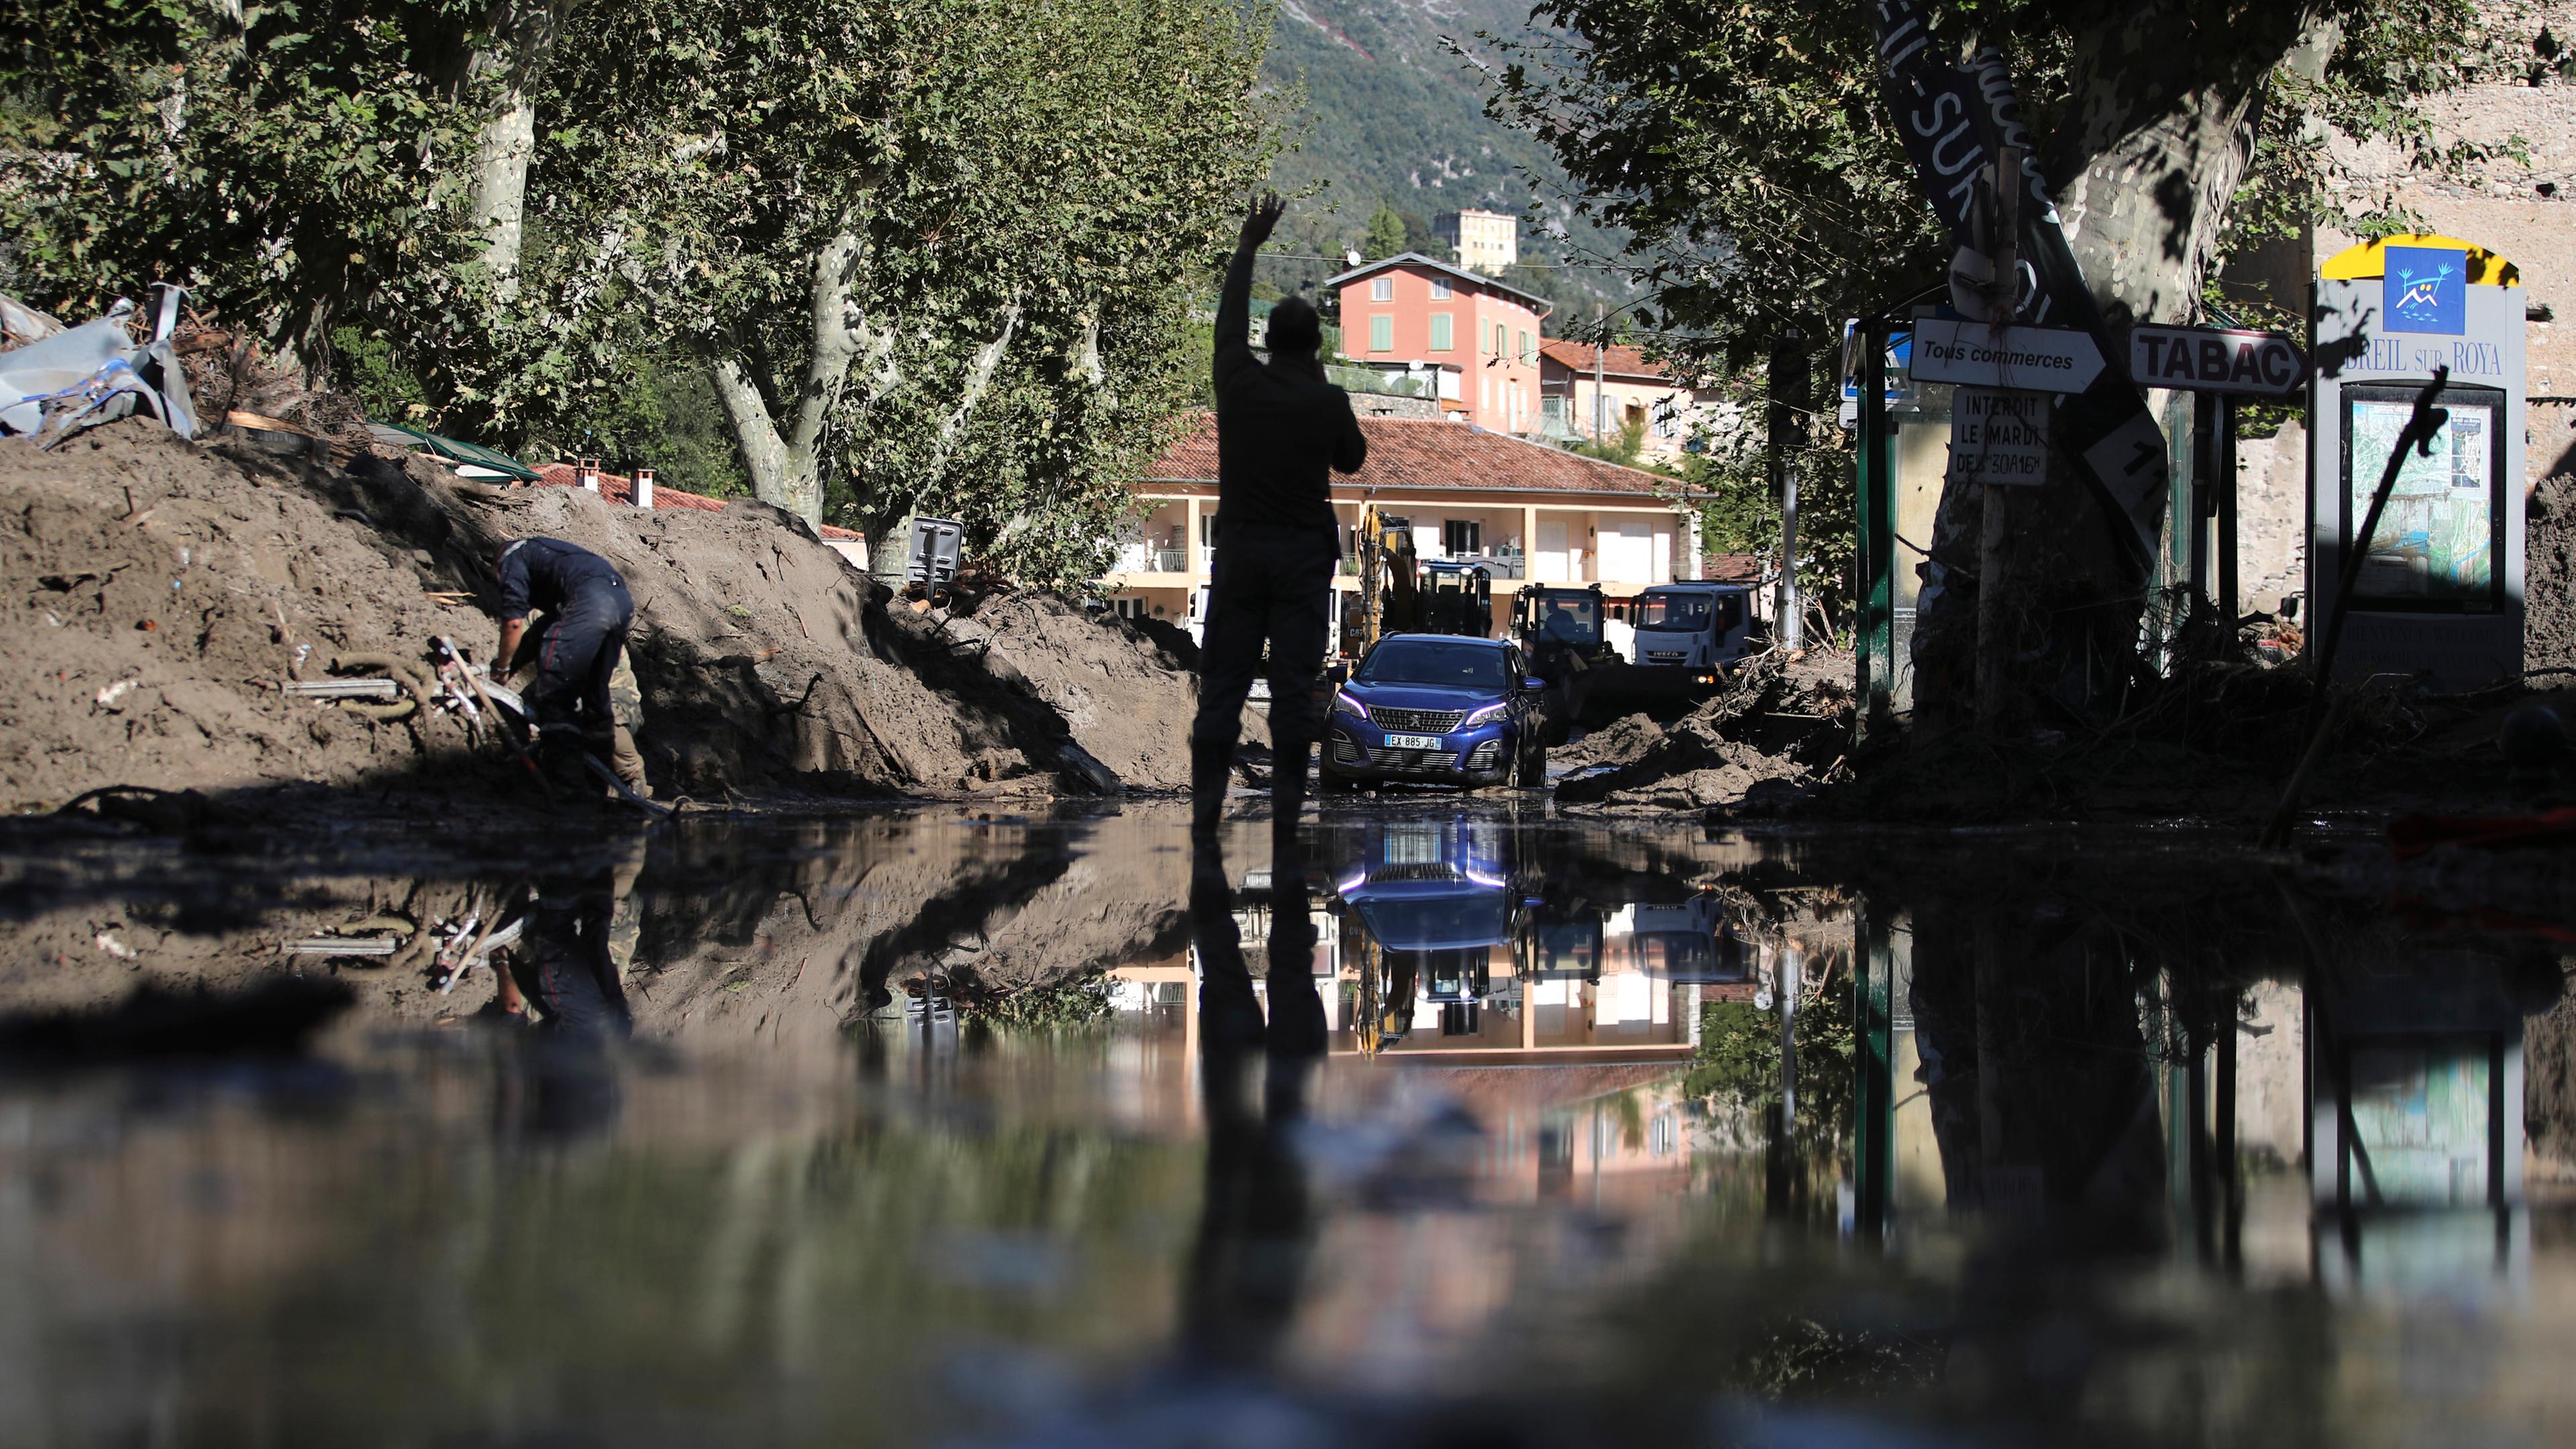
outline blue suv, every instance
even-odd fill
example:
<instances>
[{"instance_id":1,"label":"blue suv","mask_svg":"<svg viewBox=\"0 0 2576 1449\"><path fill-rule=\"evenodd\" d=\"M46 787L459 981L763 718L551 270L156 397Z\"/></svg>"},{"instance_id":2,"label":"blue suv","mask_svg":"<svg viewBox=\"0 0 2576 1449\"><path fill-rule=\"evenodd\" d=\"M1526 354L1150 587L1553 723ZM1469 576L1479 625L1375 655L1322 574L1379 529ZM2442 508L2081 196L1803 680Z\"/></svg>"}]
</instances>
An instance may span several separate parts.
<instances>
[{"instance_id":1,"label":"blue suv","mask_svg":"<svg viewBox=\"0 0 2576 1449\"><path fill-rule=\"evenodd\" d=\"M1527 677L1518 646L1510 641L1409 633L1381 639L1335 693L1324 743L1320 777L1326 790L1348 790L1365 783L1404 782L1447 783L1469 788L1508 783L1534 787L1545 783L1545 747L1539 716L1544 681Z\"/></svg>"}]
</instances>

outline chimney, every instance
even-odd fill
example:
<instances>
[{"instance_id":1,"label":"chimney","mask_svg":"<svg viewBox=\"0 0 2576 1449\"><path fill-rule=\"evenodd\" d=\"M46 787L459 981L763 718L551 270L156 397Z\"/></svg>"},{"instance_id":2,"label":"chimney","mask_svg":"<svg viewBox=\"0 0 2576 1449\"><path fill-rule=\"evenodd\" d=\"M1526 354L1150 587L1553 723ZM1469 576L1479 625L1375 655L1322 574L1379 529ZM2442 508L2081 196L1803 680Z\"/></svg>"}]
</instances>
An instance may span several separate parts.
<instances>
[{"instance_id":1,"label":"chimney","mask_svg":"<svg viewBox=\"0 0 2576 1449\"><path fill-rule=\"evenodd\" d=\"M653 468L639 466L635 469L633 484L634 505L640 509L651 510L654 506L653 498L655 476Z\"/></svg>"},{"instance_id":2,"label":"chimney","mask_svg":"<svg viewBox=\"0 0 2576 1449\"><path fill-rule=\"evenodd\" d=\"M579 457L575 463L576 481L580 487L595 494L601 492L600 471L600 459L593 457Z\"/></svg>"}]
</instances>

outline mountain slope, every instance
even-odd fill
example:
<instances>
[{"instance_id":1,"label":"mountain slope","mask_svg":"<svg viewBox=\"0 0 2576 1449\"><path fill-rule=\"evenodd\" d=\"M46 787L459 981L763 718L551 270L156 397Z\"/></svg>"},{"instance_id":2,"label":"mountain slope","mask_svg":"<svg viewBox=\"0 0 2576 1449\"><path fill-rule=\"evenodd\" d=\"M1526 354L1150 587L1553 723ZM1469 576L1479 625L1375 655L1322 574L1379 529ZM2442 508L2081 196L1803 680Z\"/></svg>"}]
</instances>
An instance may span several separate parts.
<instances>
[{"instance_id":1,"label":"mountain slope","mask_svg":"<svg viewBox=\"0 0 2576 1449\"><path fill-rule=\"evenodd\" d=\"M1533 33L1527 22L1528 0L1282 0L1265 73L1272 84L1303 87L1297 146L1274 165L1274 183L1291 193L1321 182L1323 189L1291 211L1285 238L1296 250L1330 259L1307 263L1286 255L1266 268L1263 280L1283 289L1310 284L1337 269L1381 202L1425 220L1439 212L1478 207L1525 216L1534 200L1545 200L1550 231L1571 228L1571 236L1551 236L1523 220L1520 255L1540 266L1515 280L1559 301L1559 316L1589 315L1596 301L1618 303L1631 297L1624 275L1596 265L1566 269L1567 260L1597 262L1616 253L1618 239L1573 216L1563 197L1563 178L1540 143L1483 115L1486 86L1478 69L1443 42L1453 42L1473 56L1492 57L1492 46L1477 35L1519 36Z\"/></svg>"}]
</instances>

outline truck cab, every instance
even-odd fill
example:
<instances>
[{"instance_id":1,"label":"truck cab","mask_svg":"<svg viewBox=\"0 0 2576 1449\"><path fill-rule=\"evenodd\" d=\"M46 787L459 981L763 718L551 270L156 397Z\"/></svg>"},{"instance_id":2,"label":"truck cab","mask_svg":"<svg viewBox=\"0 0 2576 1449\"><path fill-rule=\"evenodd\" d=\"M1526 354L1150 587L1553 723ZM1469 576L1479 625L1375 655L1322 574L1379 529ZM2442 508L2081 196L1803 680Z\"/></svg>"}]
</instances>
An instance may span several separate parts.
<instances>
[{"instance_id":1,"label":"truck cab","mask_svg":"<svg viewBox=\"0 0 2576 1449\"><path fill-rule=\"evenodd\" d=\"M1634 662L1641 667L1714 670L1735 665L1759 644L1749 591L1744 585L1703 582L1680 582L1652 587L1640 595L1635 606Z\"/></svg>"}]
</instances>

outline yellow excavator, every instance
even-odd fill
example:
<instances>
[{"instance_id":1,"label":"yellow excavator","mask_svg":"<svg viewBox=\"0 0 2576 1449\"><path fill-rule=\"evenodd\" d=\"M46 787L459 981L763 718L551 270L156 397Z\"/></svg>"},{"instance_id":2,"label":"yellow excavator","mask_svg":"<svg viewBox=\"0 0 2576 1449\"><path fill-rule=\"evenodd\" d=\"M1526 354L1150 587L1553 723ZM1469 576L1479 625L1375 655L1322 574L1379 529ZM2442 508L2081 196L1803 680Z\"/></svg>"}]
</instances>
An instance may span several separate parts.
<instances>
[{"instance_id":1,"label":"yellow excavator","mask_svg":"<svg viewBox=\"0 0 2576 1449\"><path fill-rule=\"evenodd\" d=\"M1418 611L1416 597L1418 566L1409 519L1382 513L1373 502L1364 503L1353 537L1359 584L1342 632L1344 654L1354 659L1363 657L1385 634L1408 631Z\"/></svg>"}]
</instances>

